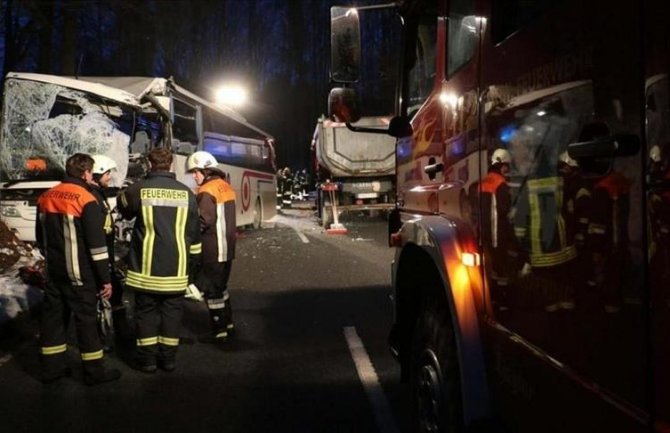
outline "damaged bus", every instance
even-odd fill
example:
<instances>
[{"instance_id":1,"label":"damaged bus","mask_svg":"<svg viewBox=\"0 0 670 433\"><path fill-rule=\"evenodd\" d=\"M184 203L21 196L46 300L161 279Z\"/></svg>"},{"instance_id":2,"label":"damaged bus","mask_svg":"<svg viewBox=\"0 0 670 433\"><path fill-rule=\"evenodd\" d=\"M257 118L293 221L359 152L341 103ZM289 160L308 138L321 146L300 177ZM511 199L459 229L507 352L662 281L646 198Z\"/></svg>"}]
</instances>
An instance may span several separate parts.
<instances>
[{"instance_id":1,"label":"damaged bus","mask_svg":"<svg viewBox=\"0 0 670 433\"><path fill-rule=\"evenodd\" d=\"M149 167L145 155L154 147L170 145L175 155L175 169L178 179L195 189L195 184L185 170L185 159L196 150L207 150L217 158L220 168L237 194L237 224L258 227L276 214L274 202L276 186L273 140L270 135L248 122L238 113L226 107L217 106L177 85L170 79L150 77L70 77L11 72L5 77L0 134L0 218L23 241L34 241L35 205L38 196L63 178L66 158L74 153L103 154L116 161L118 168L112 177L110 197L115 197L121 189L146 175ZM129 229L117 225L117 237L123 238Z\"/></svg>"}]
</instances>

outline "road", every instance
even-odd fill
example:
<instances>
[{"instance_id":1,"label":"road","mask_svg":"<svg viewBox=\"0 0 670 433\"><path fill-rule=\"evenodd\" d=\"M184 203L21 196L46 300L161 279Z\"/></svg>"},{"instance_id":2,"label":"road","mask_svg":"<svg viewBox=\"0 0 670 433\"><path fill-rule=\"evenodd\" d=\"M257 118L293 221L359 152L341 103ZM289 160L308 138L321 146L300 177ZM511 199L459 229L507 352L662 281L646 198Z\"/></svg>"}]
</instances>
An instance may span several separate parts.
<instances>
[{"instance_id":1,"label":"road","mask_svg":"<svg viewBox=\"0 0 670 433\"><path fill-rule=\"evenodd\" d=\"M209 329L205 304L188 301L176 372L147 375L130 369L127 364L129 354L121 348L107 357L108 364L121 369L124 375L118 382L92 387L83 385L75 346L69 349L74 375L49 386L38 382L39 361L37 340L30 338L4 354L0 370L0 425L5 432L25 431L112 432L383 432L406 431L408 422L407 387L399 382L399 367L389 354L386 339L391 320L390 286L390 263L394 252L386 246L386 225L383 220L355 217L344 222L350 231L345 235L326 234L307 210L290 210L278 218L274 228L241 232L230 286L237 332L223 347L199 342L198 337Z\"/></svg>"}]
</instances>

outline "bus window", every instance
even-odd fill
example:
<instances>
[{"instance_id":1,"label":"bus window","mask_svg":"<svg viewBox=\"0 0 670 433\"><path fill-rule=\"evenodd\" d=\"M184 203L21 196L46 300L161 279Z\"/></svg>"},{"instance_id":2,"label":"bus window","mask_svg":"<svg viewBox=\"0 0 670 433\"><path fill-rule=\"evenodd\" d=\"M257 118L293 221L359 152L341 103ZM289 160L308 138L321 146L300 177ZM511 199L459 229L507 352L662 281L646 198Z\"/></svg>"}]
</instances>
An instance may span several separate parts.
<instances>
[{"instance_id":1,"label":"bus window","mask_svg":"<svg viewBox=\"0 0 670 433\"><path fill-rule=\"evenodd\" d=\"M450 9L448 19L448 27L449 31L448 42L448 56L447 75L450 76L464 65L468 63L473 56L476 42L477 20L473 14L474 8L473 0L458 0L450 2Z\"/></svg>"},{"instance_id":2,"label":"bus window","mask_svg":"<svg viewBox=\"0 0 670 433\"><path fill-rule=\"evenodd\" d=\"M532 1L524 0L499 0L493 2L492 19L492 36L494 44L498 44L540 16L552 7L558 6L563 0L536 0Z\"/></svg>"},{"instance_id":3,"label":"bus window","mask_svg":"<svg viewBox=\"0 0 670 433\"><path fill-rule=\"evenodd\" d=\"M173 138L181 143L186 142L194 146L198 144L198 135L196 123L196 109L191 105L177 99L173 99L174 111L174 122L172 126L173 134Z\"/></svg>"},{"instance_id":4,"label":"bus window","mask_svg":"<svg viewBox=\"0 0 670 433\"><path fill-rule=\"evenodd\" d=\"M417 111L430 94L433 88L435 77L436 32L437 32L437 15L426 15L418 25L415 52L415 61L413 66L410 70L408 79L409 105L408 111L410 116Z\"/></svg>"}]
</instances>

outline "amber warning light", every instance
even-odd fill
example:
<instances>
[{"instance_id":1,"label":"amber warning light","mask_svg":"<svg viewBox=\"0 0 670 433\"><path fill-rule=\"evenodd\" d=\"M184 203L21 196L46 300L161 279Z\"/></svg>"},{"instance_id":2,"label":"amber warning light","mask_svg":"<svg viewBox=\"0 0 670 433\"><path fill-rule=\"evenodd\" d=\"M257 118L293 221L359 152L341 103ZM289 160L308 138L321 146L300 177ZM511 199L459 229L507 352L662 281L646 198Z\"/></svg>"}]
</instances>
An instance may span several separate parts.
<instances>
[{"instance_id":1,"label":"amber warning light","mask_svg":"<svg viewBox=\"0 0 670 433\"><path fill-rule=\"evenodd\" d=\"M480 262L480 257L478 253L474 252L463 252L461 255L461 259L462 263L466 266L471 267L479 266Z\"/></svg>"}]
</instances>

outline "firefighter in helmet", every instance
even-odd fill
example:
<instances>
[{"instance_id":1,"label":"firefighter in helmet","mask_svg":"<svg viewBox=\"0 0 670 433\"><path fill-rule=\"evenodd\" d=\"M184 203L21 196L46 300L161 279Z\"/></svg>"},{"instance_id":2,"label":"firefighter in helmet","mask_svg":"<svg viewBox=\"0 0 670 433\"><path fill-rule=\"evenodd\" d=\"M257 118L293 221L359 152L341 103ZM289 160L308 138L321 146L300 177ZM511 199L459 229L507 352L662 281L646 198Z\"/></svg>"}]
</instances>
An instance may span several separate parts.
<instances>
[{"instance_id":1,"label":"firefighter in helmet","mask_svg":"<svg viewBox=\"0 0 670 433\"><path fill-rule=\"evenodd\" d=\"M513 228L509 218L511 207L511 196L506 177L510 171L511 159L510 153L505 149L500 148L493 151L490 167L487 174L481 181L481 193L482 213L481 217L482 231L482 239L486 254L490 261L489 265L493 291L492 297L499 309L504 310L508 308L508 297L507 288L518 258L518 250Z\"/></svg>"},{"instance_id":2,"label":"firefighter in helmet","mask_svg":"<svg viewBox=\"0 0 670 433\"><path fill-rule=\"evenodd\" d=\"M529 296L547 312L555 312L561 309L568 310L574 309L575 305L570 288L571 282L565 277L573 267L573 260L578 255L573 240L569 237L563 211L564 187L564 178L558 171L556 163L552 164L545 148L540 147L530 165L531 169L521 186L516 202L514 220L515 233L523 249L528 255L528 266L524 265L524 270L530 268L532 275L525 284L530 291Z\"/></svg>"},{"instance_id":3,"label":"firefighter in helmet","mask_svg":"<svg viewBox=\"0 0 670 433\"><path fill-rule=\"evenodd\" d=\"M92 156L94 160L92 182L90 182L91 190L103 209L105 223L104 228L106 237L106 241L110 260L110 270L112 281L113 290L112 295L109 301L112 309L112 319L116 337L127 337L130 333L130 329L128 324L125 306L123 303L123 285L119 274L115 264L115 236L113 216L113 210L104 191L111 186L112 173L117 170L117 165L115 161L107 156L98 154Z\"/></svg>"},{"instance_id":4,"label":"firefighter in helmet","mask_svg":"<svg viewBox=\"0 0 670 433\"><path fill-rule=\"evenodd\" d=\"M231 303L227 286L235 253L236 231L236 218L235 193L232 187L226 182L214 156L204 151L197 151L187 159L187 169L192 175L199 188L197 195L197 201L200 214L200 227L202 243L202 267L195 280L195 284L204 292L211 320L212 334L205 340L216 342L224 342L228 337L228 332L234 328Z\"/></svg>"},{"instance_id":5,"label":"firefighter in helmet","mask_svg":"<svg viewBox=\"0 0 670 433\"><path fill-rule=\"evenodd\" d=\"M661 146L655 145L649 151L651 186L648 201L649 224L651 244L649 254L652 284L657 295L658 303L670 309L670 187L670 168L663 162Z\"/></svg>"}]
</instances>

